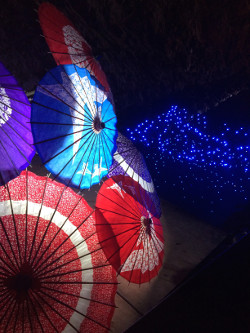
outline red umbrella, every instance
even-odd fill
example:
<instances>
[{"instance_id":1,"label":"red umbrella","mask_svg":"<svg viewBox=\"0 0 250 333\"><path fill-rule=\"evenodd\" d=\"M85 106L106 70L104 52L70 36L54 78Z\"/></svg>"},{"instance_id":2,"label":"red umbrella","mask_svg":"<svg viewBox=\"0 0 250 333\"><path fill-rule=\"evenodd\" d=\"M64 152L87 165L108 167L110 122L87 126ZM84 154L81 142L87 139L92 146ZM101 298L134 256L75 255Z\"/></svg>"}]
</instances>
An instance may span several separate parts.
<instances>
[{"instance_id":1,"label":"red umbrella","mask_svg":"<svg viewBox=\"0 0 250 333\"><path fill-rule=\"evenodd\" d=\"M107 265L105 257L99 245L94 224L93 210L89 207L85 200L70 189L46 177L39 177L30 172L22 172L21 175L0 188L0 292L1 307L0 312L0 332L10 332L106 332L109 328L114 309L114 298L116 290L116 280L112 267Z\"/></svg>"},{"instance_id":2,"label":"red umbrella","mask_svg":"<svg viewBox=\"0 0 250 333\"><path fill-rule=\"evenodd\" d=\"M46 1L40 5L38 10L40 24L44 34L46 41L55 60L58 65L69 64L74 64L80 67L87 68L91 74L100 82L107 92L111 92L105 74L102 70L100 64L95 59L92 53L92 50L90 46L77 30L69 19L62 14L56 7Z\"/></svg>"},{"instance_id":3,"label":"red umbrella","mask_svg":"<svg viewBox=\"0 0 250 333\"><path fill-rule=\"evenodd\" d=\"M162 264L164 253L164 243L162 226L158 218L151 212L155 212L154 204L150 196L132 178L124 176L116 176L105 181L98 193L96 203L96 218L98 238L108 260L118 272L118 273L129 281L135 283L141 283L149 281L157 275Z\"/></svg>"}]
</instances>

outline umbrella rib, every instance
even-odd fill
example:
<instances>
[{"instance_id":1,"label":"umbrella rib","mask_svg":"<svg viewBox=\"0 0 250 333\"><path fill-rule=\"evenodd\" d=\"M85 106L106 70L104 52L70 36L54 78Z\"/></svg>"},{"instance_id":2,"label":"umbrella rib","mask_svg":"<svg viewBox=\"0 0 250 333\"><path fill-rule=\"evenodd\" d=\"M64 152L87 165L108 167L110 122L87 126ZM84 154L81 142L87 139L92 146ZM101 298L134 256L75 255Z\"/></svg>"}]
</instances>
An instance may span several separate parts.
<instances>
[{"instance_id":1,"label":"umbrella rib","mask_svg":"<svg viewBox=\"0 0 250 333\"><path fill-rule=\"evenodd\" d=\"M94 119L94 116L93 116L95 112L95 106L93 98L90 102L89 97L90 96L92 96L87 93L89 92L86 92L84 87L83 84L83 83L79 74L77 70L77 68L75 64L73 64L75 71L76 72L80 83L83 91L84 91L86 97L88 102L91 109L92 110L89 110L91 114L92 120ZM89 85L89 89L91 92L91 87L93 87L90 83L89 77L87 77L87 81ZM77 90L78 94L80 93ZM93 110L92 108L93 106Z\"/></svg>"},{"instance_id":2,"label":"umbrella rib","mask_svg":"<svg viewBox=\"0 0 250 333\"><path fill-rule=\"evenodd\" d=\"M91 188L92 182L93 177L92 177L94 169L94 165L97 148L96 150L95 148L94 152L94 156L92 162L92 168L91 173L90 186ZM92 145L91 150L93 149L94 144L96 141L98 137L97 134L94 139L94 141ZM90 158L90 153L89 156ZM96 149L96 146L95 147Z\"/></svg>"},{"instance_id":3,"label":"umbrella rib","mask_svg":"<svg viewBox=\"0 0 250 333\"><path fill-rule=\"evenodd\" d=\"M58 101L65 105L70 109L71 109L75 111L82 116L84 116L85 115L73 107L65 101L57 96L58 95L53 94L49 89L47 89L42 85L38 84L37 86L48 93L49 95L49 97L53 98ZM66 114L72 118L78 118L76 117ZM85 119L79 118L82 122ZM42 94L44 93L42 92L41 92ZM47 108L47 106L44 107ZM51 109L50 106L49 109ZM38 104L37 102L36 104ZM61 85L62 87L62 84Z\"/></svg>"},{"instance_id":4,"label":"umbrella rib","mask_svg":"<svg viewBox=\"0 0 250 333\"><path fill-rule=\"evenodd\" d=\"M54 292L58 292L60 294L69 296L78 298L89 301L100 304L105 305L111 307L117 308L117 306L115 304L107 303L97 300L85 297L84 297L80 295L75 294L66 292L61 290L56 289L43 286L43 290L44 289Z\"/></svg>"},{"instance_id":5,"label":"umbrella rib","mask_svg":"<svg viewBox=\"0 0 250 333\"><path fill-rule=\"evenodd\" d=\"M8 152L4 146L1 140L0 139L0 143L6 154L14 169L16 173L16 177L17 176L19 175L19 171L16 167L14 163L10 157ZM1 174L1 178L3 182L4 183L5 183L2 173Z\"/></svg>"},{"instance_id":6,"label":"umbrella rib","mask_svg":"<svg viewBox=\"0 0 250 333\"><path fill-rule=\"evenodd\" d=\"M107 259L109 262L111 258L125 246L138 232L140 230L136 230L132 235L133 236L131 236L127 239L126 240L112 255L107 258ZM135 228L131 228L131 229L125 231L128 232L134 229ZM119 268L118 272L116 273L120 274L121 269ZM124 266L124 262L121 266L123 267ZM117 239L117 237L119 235L115 235Z\"/></svg>"},{"instance_id":7,"label":"umbrella rib","mask_svg":"<svg viewBox=\"0 0 250 333\"><path fill-rule=\"evenodd\" d=\"M30 131L30 129L25 126L22 122L16 119L13 115L13 113L9 113L0 108L1 112L2 112L7 115L10 116L9 118L14 120L15 121L24 128L26 129L24 130ZM8 122L8 120L5 121L3 117L1 115L1 117L4 121L4 123ZM26 118L28 118L27 116Z\"/></svg>"},{"instance_id":8,"label":"umbrella rib","mask_svg":"<svg viewBox=\"0 0 250 333\"><path fill-rule=\"evenodd\" d=\"M79 168L80 163L82 162L83 158L87 152L88 149L91 144L92 140L93 141L92 146L89 152L89 154L86 161L85 165L84 170L78 172L82 172L82 173L78 187L80 190L82 182L86 171L88 166L88 163L91 152L92 149L96 139L96 135L92 132L89 139L89 143L87 147L86 146L85 151L80 160L75 171ZM85 142L81 147L80 150L84 146ZM85 143L87 141L86 139ZM90 139L91 137L91 141ZM92 173L91 174L92 176Z\"/></svg>"},{"instance_id":9,"label":"umbrella rib","mask_svg":"<svg viewBox=\"0 0 250 333\"><path fill-rule=\"evenodd\" d=\"M89 103L90 103L88 97L88 92L87 94L84 88L81 78L78 72L77 71L76 67L74 66L76 72L80 83ZM72 85L77 94L80 98L81 100L84 104L84 105L86 104L80 93L77 89L75 84L72 84ZM65 70L64 66L62 66L62 68L70 81L72 82L68 74ZM86 115L88 115L87 119L91 122L92 122L93 118L90 114L90 118L88 114ZM86 111L82 105L77 102L80 105L84 112L83 115L85 115ZM70 96L73 98L75 98L72 95ZM91 110L90 113L91 115ZM90 105L92 105L91 103Z\"/></svg>"},{"instance_id":10,"label":"umbrella rib","mask_svg":"<svg viewBox=\"0 0 250 333\"><path fill-rule=\"evenodd\" d=\"M26 308L28 317L31 330L31 332L34 332L33 328L31 315L30 312L28 299L26 297L26 301L27 307Z\"/></svg>"},{"instance_id":11,"label":"umbrella rib","mask_svg":"<svg viewBox=\"0 0 250 333\"><path fill-rule=\"evenodd\" d=\"M79 273L85 271L93 270L110 266L110 264L101 264L103 265L89 267L87 268L83 268L75 270L65 272L61 273L54 274L50 275L47 275L43 277L41 277L41 274L39 277L43 283L44 281L44 280L53 278L57 277L61 277L66 275L70 277L71 274L74 274ZM56 270L55 268L54 272ZM47 274L49 272L48 270ZM56 282L55 283L56 285Z\"/></svg>"},{"instance_id":12,"label":"umbrella rib","mask_svg":"<svg viewBox=\"0 0 250 333\"><path fill-rule=\"evenodd\" d=\"M138 216L135 216L135 218L128 215L122 214L118 212L115 210L116 211L105 209L107 208L103 208L96 206L96 207L102 214L102 216L104 212L108 212L116 215L128 218L134 221L137 221L137 222L127 223L113 223L113 225L117 225L130 224L134 224L138 225L138 224L138 220L139 222ZM105 223L101 224L96 223L96 225L106 225ZM123 206L117 205L121 208L125 208ZM128 211L129 213L129 210L125 210ZM99 194L103 195L100 193L99 193Z\"/></svg>"},{"instance_id":13,"label":"umbrella rib","mask_svg":"<svg viewBox=\"0 0 250 333\"><path fill-rule=\"evenodd\" d=\"M39 307L44 314L47 319L56 332L60 333L59 332L49 317L47 313L42 306L39 301L35 296L37 293L35 292L31 289L31 290L33 297L37 303ZM42 300L44 299L40 296L40 297Z\"/></svg>"},{"instance_id":14,"label":"umbrella rib","mask_svg":"<svg viewBox=\"0 0 250 333\"><path fill-rule=\"evenodd\" d=\"M12 266L11 266L5 261L1 258L1 259L4 263L12 272L16 274L17 272L17 270L13 269L16 268L15 265L11 259L8 253L5 249L1 242L0 241L0 246L4 252L6 256L9 260L11 262ZM2 222L3 224L1 217L0 218L0 222L3 227L3 225ZM10 247L12 245L10 244L8 238L7 240L9 244ZM18 264L17 265L18 267ZM14 268L13 267L14 265Z\"/></svg>"},{"instance_id":15,"label":"umbrella rib","mask_svg":"<svg viewBox=\"0 0 250 333\"><path fill-rule=\"evenodd\" d=\"M72 135L79 133L84 131L84 129L81 129L81 130L66 134L51 138L41 141L33 143L36 145L47 142L62 138ZM73 124L68 124L71 125Z\"/></svg>"},{"instance_id":16,"label":"umbrella rib","mask_svg":"<svg viewBox=\"0 0 250 333\"><path fill-rule=\"evenodd\" d=\"M138 211L131 206L129 202L122 197L120 196L118 191L117 190L112 188L107 188L106 186L105 190L109 189L110 190L112 191L117 198L117 199L121 199L122 198L123 204L123 205L118 204L116 201L112 200L109 196L105 195L101 192L99 190L98 194L110 201L124 210L128 212L135 217L135 220L138 220ZM106 210L105 209L101 207L99 207L97 208ZM129 198L131 202L132 202L132 198ZM127 207L129 208L125 208L125 205L129 206ZM119 185L119 184L117 185L121 188ZM131 219L133 219L132 216ZM115 183L117 184L116 181ZM124 192L126 193L125 190ZM127 198L128 200L128 197ZM114 212L115 214L115 211Z\"/></svg>"},{"instance_id":17,"label":"umbrella rib","mask_svg":"<svg viewBox=\"0 0 250 333\"><path fill-rule=\"evenodd\" d=\"M120 274L123 268L129 257L136 245L140 236L141 232L141 226L139 232L140 232L134 243L129 252L129 256L128 254L126 259L117 272L119 274ZM139 252L138 250L134 261L133 269L135 265L135 263L136 263ZM130 284L130 280L129 278L129 282ZM133 270L132 268L131 272Z\"/></svg>"},{"instance_id":18,"label":"umbrella rib","mask_svg":"<svg viewBox=\"0 0 250 333\"><path fill-rule=\"evenodd\" d=\"M100 134L101 134L100 137L101 142L102 142L101 146L103 151L104 161L105 159L106 169L108 173L109 167L106 156L106 152L104 148L103 137L102 131Z\"/></svg>"},{"instance_id":19,"label":"umbrella rib","mask_svg":"<svg viewBox=\"0 0 250 333\"><path fill-rule=\"evenodd\" d=\"M27 302L28 304L28 299L31 304L31 308L32 308L34 313L35 313L36 318L43 333L44 333L44 330L39 317L35 306L29 294L28 292L27 295Z\"/></svg>"},{"instance_id":20,"label":"umbrella rib","mask_svg":"<svg viewBox=\"0 0 250 333\"><path fill-rule=\"evenodd\" d=\"M47 271L44 270L51 266L60 260L68 254L73 250L74 250L83 243L94 235L96 233L93 233L85 239L78 243L77 245L73 246L68 250L62 254L58 257L57 257L52 261L43 266L47 261L48 260L42 262L42 263L37 270L35 270L36 275L40 277L41 276L48 273L48 272L57 270L57 269L62 267L62 266L71 263L69 262L65 263L60 265L60 266L53 267L53 268ZM78 260L80 259L78 258L82 258L92 254L102 249L100 248L97 249L92 251L81 256L71 260L71 262ZM58 247L50 257L54 255L57 251L59 247ZM61 244L63 245L68 239L68 238ZM40 272L43 271L42 273Z\"/></svg>"},{"instance_id":21,"label":"umbrella rib","mask_svg":"<svg viewBox=\"0 0 250 333\"><path fill-rule=\"evenodd\" d=\"M10 240L7 233L6 229L2 220L0 216L0 222L2 226L4 232L12 253L18 268L20 268L20 266L19 265L16 257ZM20 245L18 240L17 231L16 229L15 222L12 220L14 224L14 228L17 242L18 245L18 249L20 249ZM12 203L11 206L11 211L13 212L13 210ZM13 214L12 212L12 216L13 218L14 219ZM8 190L8 185L6 187ZM10 203L11 203L11 199L10 198Z\"/></svg>"},{"instance_id":22,"label":"umbrella rib","mask_svg":"<svg viewBox=\"0 0 250 333\"><path fill-rule=\"evenodd\" d=\"M80 228L92 214L94 211L95 210L91 211L89 215L78 225L74 231L72 231L70 235L69 234L65 240L64 238L64 241L58 245L56 249L44 260L40 266L40 267L47 261L51 258L51 256L55 255L55 254L64 243ZM40 257L35 264L34 267L35 268L42 258L42 256L40 256ZM62 230L62 226L61 226L59 230ZM93 234L88 237L90 238ZM85 240L86 241L87 237Z\"/></svg>"},{"instance_id":23,"label":"umbrella rib","mask_svg":"<svg viewBox=\"0 0 250 333\"><path fill-rule=\"evenodd\" d=\"M63 262L62 264L52 268L46 271L45 269L57 262L73 250L74 250L80 245L86 241L84 240L82 241L65 252L53 261L43 267L44 268L39 267L40 269L39 268L36 272L35 270L36 275L40 278L45 275L51 272L55 271L72 263L73 262L93 254L94 253L101 250L101 248L98 248L88 253L86 253L80 256L70 260L71 261ZM93 236L93 235L94 234L90 235Z\"/></svg>"},{"instance_id":24,"label":"umbrella rib","mask_svg":"<svg viewBox=\"0 0 250 333\"><path fill-rule=\"evenodd\" d=\"M163 247L159 242L160 241L154 233L152 233L151 236L153 244L158 254L159 253L161 252L159 252L158 251L157 246L157 244L159 248L160 246L161 251L164 249L164 245Z\"/></svg>"},{"instance_id":25,"label":"umbrella rib","mask_svg":"<svg viewBox=\"0 0 250 333\"><path fill-rule=\"evenodd\" d=\"M117 294L130 306L141 316L143 316L143 313L138 310L135 306L122 295L121 294L121 293L117 291Z\"/></svg>"},{"instance_id":26,"label":"umbrella rib","mask_svg":"<svg viewBox=\"0 0 250 333\"><path fill-rule=\"evenodd\" d=\"M107 238L105 240L99 241L99 244L103 243L110 240L114 238L116 238L121 235L127 233L129 231L131 231L137 228L140 228L140 226L136 226L132 228L131 228L128 230L123 231L117 234L114 234L114 235ZM137 231L135 233L139 231L137 229Z\"/></svg>"},{"instance_id":27,"label":"umbrella rib","mask_svg":"<svg viewBox=\"0 0 250 333\"><path fill-rule=\"evenodd\" d=\"M88 319L97 324L103 328L109 330L109 328L99 322L95 320L89 316L81 312L76 309L75 309L71 306L65 302L62 301L56 297L53 296L48 294L43 291L40 290L39 292L45 295L50 298L59 303L65 307L79 314L87 319ZM54 309L61 317L61 318L65 319L61 314ZM68 321L69 324L74 328L72 324Z\"/></svg>"},{"instance_id":28,"label":"umbrella rib","mask_svg":"<svg viewBox=\"0 0 250 333\"><path fill-rule=\"evenodd\" d=\"M28 104L20 100L18 100L8 95L2 94L0 89L0 96L7 97L9 99L25 105L30 107L30 104ZM4 87L4 89L8 89L12 90L10 89L14 90L15 89L9 88ZM20 92L23 90L19 90ZM2 85L1 87L3 87Z\"/></svg>"},{"instance_id":29,"label":"umbrella rib","mask_svg":"<svg viewBox=\"0 0 250 333\"><path fill-rule=\"evenodd\" d=\"M74 158L84 146L87 141L91 141L90 140L90 139L93 135L93 132L92 134L90 130L89 132L84 135L79 139L76 141L74 142L76 142L80 140L88 134L90 133L90 135L81 146L73 155L64 166L54 177L55 180L60 174ZM90 144L90 142L89 143L89 144L82 156L74 172L69 180L67 185L71 182L74 176L76 171L77 171L80 164ZM87 168L87 164L86 163L85 169Z\"/></svg>"},{"instance_id":30,"label":"umbrella rib","mask_svg":"<svg viewBox=\"0 0 250 333\"><path fill-rule=\"evenodd\" d=\"M66 46L65 42L60 42L62 41L53 38L45 34L44 35L40 34L40 36L46 39L49 39L58 43L59 44ZM51 52L54 53L64 54L68 54L69 53L54 52L50 47ZM83 50L74 46L74 49L81 51ZM60 34L59 32L58 34Z\"/></svg>"},{"instance_id":31,"label":"umbrella rib","mask_svg":"<svg viewBox=\"0 0 250 333\"><path fill-rule=\"evenodd\" d=\"M1 332L7 332L7 327L9 326L10 320L14 313L15 309L17 305L17 303L15 299L14 300L14 296L13 298L14 304L12 309L13 310L9 311L8 321L7 319L4 330Z\"/></svg>"},{"instance_id":32,"label":"umbrella rib","mask_svg":"<svg viewBox=\"0 0 250 333\"><path fill-rule=\"evenodd\" d=\"M93 233L87 237L76 245L73 246L68 250L62 254L58 257L57 257L52 261L48 263L47 264L48 259L49 259L55 255L55 254L59 249L70 237L68 237L50 254L48 258L42 262L38 269L35 269L34 272L35 272L37 276L42 276L41 271L45 271L46 274L45 268L46 269L63 258L65 256L73 250L74 250L83 243L85 242L95 234L96 233ZM96 252L101 249L99 247L98 249L83 255L84 256L80 256L83 257L90 255L95 252ZM55 270L59 267L58 266L55 268L52 269ZM76 258L79 259L79 258L80 257Z\"/></svg>"},{"instance_id":33,"label":"umbrella rib","mask_svg":"<svg viewBox=\"0 0 250 333\"><path fill-rule=\"evenodd\" d=\"M25 140L22 135L21 135L10 125L8 121L4 124L8 125L8 127L10 127L13 132L15 132L18 137L21 138L22 141L30 147L33 148L32 146L34 146L26 141ZM4 130L2 127L0 127L1 129L4 133L9 139L18 150L28 162L29 162L26 157L25 157L21 151L16 145L10 137ZM28 129L26 130L30 132L30 130ZM1 115L0 118L2 118L3 120L3 118Z\"/></svg>"},{"instance_id":34,"label":"umbrella rib","mask_svg":"<svg viewBox=\"0 0 250 333\"><path fill-rule=\"evenodd\" d=\"M68 220L71 215L74 211L77 206L80 202L81 200L82 202L82 198L83 197L79 198L77 202L73 208L70 213L61 226L57 231L50 242L44 250L41 256L42 258L44 254L48 251L50 247L53 243L57 236L60 232ZM46 258L46 262L48 259L50 258ZM42 267L42 264L39 266ZM58 205L57 206L58 208Z\"/></svg>"},{"instance_id":35,"label":"umbrella rib","mask_svg":"<svg viewBox=\"0 0 250 333\"><path fill-rule=\"evenodd\" d=\"M113 107L112 103L110 101L109 104L105 111L106 112L102 115L102 119L103 121L108 111L111 106L112 105ZM105 123L108 121L104 121ZM114 118L116 118L115 116ZM112 118L111 117L111 119L112 119Z\"/></svg>"},{"instance_id":36,"label":"umbrella rib","mask_svg":"<svg viewBox=\"0 0 250 333\"><path fill-rule=\"evenodd\" d=\"M11 105L11 107L7 104L2 101L0 103L1 106L1 104L7 107L8 108L12 108L10 109L18 113L22 116L28 119L30 118L19 111L15 108L14 109ZM0 110L4 112L4 113L9 115L7 112L2 109Z\"/></svg>"},{"instance_id":37,"label":"umbrella rib","mask_svg":"<svg viewBox=\"0 0 250 333\"><path fill-rule=\"evenodd\" d=\"M2 127L0 127L0 128L12 143L15 147L17 150L23 157L28 163L29 165L30 163L30 162L27 158L15 143L8 134L4 131ZM32 145L29 144L22 138L25 143L31 148L34 150L33 146L32 148ZM18 135L21 137L19 134Z\"/></svg>"},{"instance_id":38,"label":"umbrella rib","mask_svg":"<svg viewBox=\"0 0 250 333\"><path fill-rule=\"evenodd\" d=\"M42 104L38 102L33 100L32 103L33 104L37 105L43 108L48 109L67 116L71 118L77 119L83 121L83 119L79 117L74 116L70 114L64 112L51 107L52 106ZM33 123L40 123L38 122L30 122ZM83 126L81 125L79 124L79 126ZM77 111L79 113L76 109L75 111ZM80 115L82 115L81 112ZM69 124L72 125L72 124L73 123ZM53 122L52 124L54 124Z\"/></svg>"},{"instance_id":39,"label":"umbrella rib","mask_svg":"<svg viewBox=\"0 0 250 333\"><path fill-rule=\"evenodd\" d=\"M36 239L38 226L41 212L42 211L43 203L45 197L45 193L48 180L48 177L46 177L43 191L41 201L41 205L38 214L35 226L33 237L31 244L31 247L29 255L28 262L30 262L32 257L32 254ZM37 255L35 251L35 256ZM28 201L28 198L27 199Z\"/></svg>"},{"instance_id":40,"label":"umbrella rib","mask_svg":"<svg viewBox=\"0 0 250 333\"><path fill-rule=\"evenodd\" d=\"M68 146L59 152L55 155L51 157L51 158L44 162L44 164L46 164L51 161L51 160L55 158L62 153L68 149L76 143L81 140L82 140L83 136L84 137L92 131L90 130L89 132L84 134L81 138L78 139Z\"/></svg>"},{"instance_id":41,"label":"umbrella rib","mask_svg":"<svg viewBox=\"0 0 250 333\"><path fill-rule=\"evenodd\" d=\"M33 257L32 264L33 265L36 259L41 247L43 243L49 228L51 224L56 212L63 195L64 192L66 188L66 186L65 185L62 191L61 190L60 196L54 211L48 223L44 232L41 240L38 246L38 248L36 252L35 251L35 256ZM47 184L47 180L48 178L47 176L44 189L42 201L41 206L41 208L39 212L39 216L37 220L37 223L36 228L38 225L38 221L40 217L40 213L42 208L43 201L45 196L45 192ZM41 256L40 257L41 259ZM39 263L39 260L38 261Z\"/></svg>"},{"instance_id":42,"label":"umbrella rib","mask_svg":"<svg viewBox=\"0 0 250 333\"><path fill-rule=\"evenodd\" d=\"M84 117L86 117L86 112L83 105L78 102L73 93L73 96L72 93L68 91L62 83L56 78L52 72L52 71L47 72L54 78L54 79L72 99L73 100L79 105L82 111L82 112L79 111L80 114ZM81 99L84 104L85 104L83 99L81 97L75 86L72 82L69 75L68 74L65 70L64 66L60 67L62 68L68 79L70 81L72 90L74 89L77 93L78 95ZM91 121L91 118L87 118L89 117L86 118L90 120L88 121ZM75 109L74 107L73 109ZM75 105L74 106L75 108ZM83 120L84 122L84 119Z\"/></svg>"}]
</instances>

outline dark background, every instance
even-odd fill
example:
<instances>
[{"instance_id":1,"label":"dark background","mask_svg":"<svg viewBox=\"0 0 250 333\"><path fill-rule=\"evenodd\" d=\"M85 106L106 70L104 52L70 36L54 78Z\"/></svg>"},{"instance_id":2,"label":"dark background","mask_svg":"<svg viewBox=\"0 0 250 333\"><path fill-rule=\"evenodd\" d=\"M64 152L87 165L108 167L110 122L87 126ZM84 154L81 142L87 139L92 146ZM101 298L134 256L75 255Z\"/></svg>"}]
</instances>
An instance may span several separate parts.
<instances>
[{"instance_id":1,"label":"dark background","mask_svg":"<svg viewBox=\"0 0 250 333\"><path fill-rule=\"evenodd\" d=\"M187 107L191 112L206 111L236 114L237 118L249 119L249 33L250 3L246 0L232 1L178 0L87 0L61 1L50 1L71 20L93 48L93 54L97 56L106 74L113 92L120 128L136 120L140 120L147 115L156 114L173 103ZM9 0L2 2L0 14L0 59L18 80L22 87L28 91L34 90L36 85L48 69L54 67L55 63L44 39L40 36L41 32L36 11L40 2L29 0ZM230 101L233 105L225 110L222 104Z\"/></svg>"}]
</instances>

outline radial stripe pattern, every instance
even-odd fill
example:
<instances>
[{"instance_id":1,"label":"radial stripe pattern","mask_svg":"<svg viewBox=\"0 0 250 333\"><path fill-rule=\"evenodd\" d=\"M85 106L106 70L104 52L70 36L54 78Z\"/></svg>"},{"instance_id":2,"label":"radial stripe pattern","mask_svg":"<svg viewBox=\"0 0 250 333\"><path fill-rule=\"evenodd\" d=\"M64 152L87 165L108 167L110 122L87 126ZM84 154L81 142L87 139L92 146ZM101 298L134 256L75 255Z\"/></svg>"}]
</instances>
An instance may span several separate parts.
<instances>
[{"instance_id":1,"label":"radial stripe pattern","mask_svg":"<svg viewBox=\"0 0 250 333\"><path fill-rule=\"evenodd\" d=\"M76 194L68 188L46 177L39 177L29 172L22 172L21 175L0 189L0 299L1 303L0 316L0 332L7 332L106 332L109 328L114 309L114 297L117 283L113 269L106 261L104 254L97 240L93 212L82 197Z\"/></svg>"}]
</instances>

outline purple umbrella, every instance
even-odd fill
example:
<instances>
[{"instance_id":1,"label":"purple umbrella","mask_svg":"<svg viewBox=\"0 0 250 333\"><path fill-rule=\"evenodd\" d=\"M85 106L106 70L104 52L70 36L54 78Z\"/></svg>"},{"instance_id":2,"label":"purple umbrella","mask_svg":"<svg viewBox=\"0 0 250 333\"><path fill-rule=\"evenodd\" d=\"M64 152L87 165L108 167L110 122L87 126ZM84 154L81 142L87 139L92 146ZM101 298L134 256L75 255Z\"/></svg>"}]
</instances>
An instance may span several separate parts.
<instances>
[{"instance_id":1,"label":"purple umbrella","mask_svg":"<svg viewBox=\"0 0 250 333\"><path fill-rule=\"evenodd\" d=\"M123 175L131 177L134 180L139 183L142 188L147 191L152 200L154 204L153 212L151 212L154 216L158 218L161 216L161 212L160 201L155 189L151 176L148 170L144 159L142 155L135 147L129 139L124 136L120 133L118 133L117 144L117 150L113 156L113 163L109 170L108 177Z\"/></svg>"},{"instance_id":2,"label":"purple umbrella","mask_svg":"<svg viewBox=\"0 0 250 333\"><path fill-rule=\"evenodd\" d=\"M18 85L15 79L0 62L0 186L19 175L20 171L26 168L30 163L35 153L30 125L30 104L27 97L22 89Z\"/></svg>"}]
</instances>

